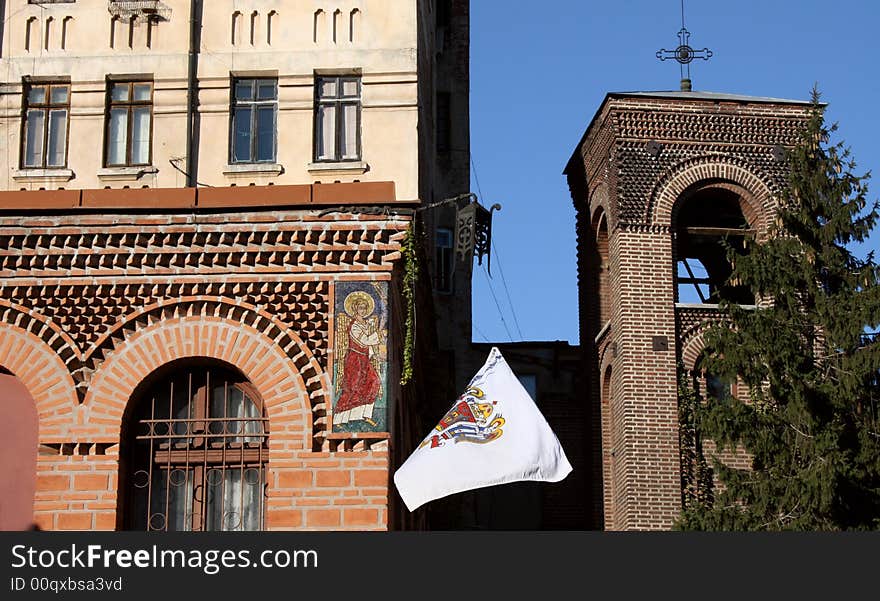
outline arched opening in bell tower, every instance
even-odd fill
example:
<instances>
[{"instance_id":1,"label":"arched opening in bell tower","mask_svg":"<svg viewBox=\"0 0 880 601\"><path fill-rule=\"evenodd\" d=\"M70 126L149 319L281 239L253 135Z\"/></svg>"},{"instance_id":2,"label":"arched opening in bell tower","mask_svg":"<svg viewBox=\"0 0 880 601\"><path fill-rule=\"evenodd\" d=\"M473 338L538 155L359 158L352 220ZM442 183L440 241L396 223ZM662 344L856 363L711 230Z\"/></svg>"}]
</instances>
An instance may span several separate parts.
<instances>
[{"instance_id":1,"label":"arched opening in bell tower","mask_svg":"<svg viewBox=\"0 0 880 601\"><path fill-rule=\"evenodd\" d=\"M749 218L750 208L738 187L720 182L699 184L683 194L677 204L673 220L675 247L676 303L716 304L722 300L744 305L755 304L754 296L748 288L731 279L734 267L729 251L737 255L745 254L747 237L752 234Z\"/></svg>"}]
</instances>

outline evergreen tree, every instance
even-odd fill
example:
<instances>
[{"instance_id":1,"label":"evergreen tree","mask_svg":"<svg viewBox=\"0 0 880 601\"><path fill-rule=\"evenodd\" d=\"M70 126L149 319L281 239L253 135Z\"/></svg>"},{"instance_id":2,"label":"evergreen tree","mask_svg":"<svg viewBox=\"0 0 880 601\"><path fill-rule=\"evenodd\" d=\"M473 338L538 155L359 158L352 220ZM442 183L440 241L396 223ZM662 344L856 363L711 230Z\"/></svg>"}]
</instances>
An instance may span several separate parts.
<instances>
[{"instance_id":1,"label":"evergreen tree","mask_svg":"<svg viewBox=\"0 0 880 601\"><path fill-rule=\"evenodd\" d=\"M880 528L880 337L864 334L880 325L880 273L872 252L862 261L849 248L867 239L878 217L878 203L868 204L866 182L870 175L854 176L855 163L846 147L828 142L837 126L826 126L818 93L814 89L812 114L797 146L788 153L791 175L769 238L762 242L749 241L745 256L727 248L734 268L731 280L751 288L759 302L757 310L721 302L724 321L707 332L707 370L729 382L744 383L749 392L746 403L731 396L699 404L701 437L714 440L719 448L744 450L752 457L752 470L734 469L712 458L714 473L721 486L714 489L712 502L686 504L678 526L684 529L735 530L827 530Z\"/></svg>"}]
</instances>

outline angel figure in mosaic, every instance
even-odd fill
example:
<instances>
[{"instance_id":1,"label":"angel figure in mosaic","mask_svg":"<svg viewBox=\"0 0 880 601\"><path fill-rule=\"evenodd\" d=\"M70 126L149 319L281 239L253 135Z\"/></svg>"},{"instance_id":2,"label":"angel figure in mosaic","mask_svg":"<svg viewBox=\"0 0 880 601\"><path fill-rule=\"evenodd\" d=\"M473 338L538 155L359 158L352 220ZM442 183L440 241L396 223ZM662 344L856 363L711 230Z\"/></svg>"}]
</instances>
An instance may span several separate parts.
<instances>
[{"instance_id":1,"label":"angel figure in mosaic","mask_svg":"<svg viewBox=\"0 0 880 601\"><path fill-rule=\"evenodd\" d=\"M356 291L349 294L344 301L344 312L337 315L336 336L336 347L338 355L336 363L336 391L338 398L334 412L333 424L338 425L361 420L374 427L378 424L372 419L375 402L383 395L380 373L382 334L379 329L379 317L373 314L375 309L375 301L367 292Z\"/></svg>"}]
</instances>

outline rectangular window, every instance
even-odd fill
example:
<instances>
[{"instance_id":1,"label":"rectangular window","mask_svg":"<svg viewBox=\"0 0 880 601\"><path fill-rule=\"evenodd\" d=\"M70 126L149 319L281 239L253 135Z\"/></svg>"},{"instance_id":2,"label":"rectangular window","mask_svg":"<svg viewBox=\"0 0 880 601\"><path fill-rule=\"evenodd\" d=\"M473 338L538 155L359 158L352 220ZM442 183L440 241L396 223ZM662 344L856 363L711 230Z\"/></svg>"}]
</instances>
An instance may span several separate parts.
<instances>
[{"instance_id":1,"label":"rectangular window","mask_svg":"<svg viewBox=\"0 0 880 601\"><path fill-rule=\"evenodd\" d=\"M108 85L108 105L105 141L105 167L151 165L151 157L153 86L152 82L130 82L110 81Z\"/></svg>"},{"instance_id":2,"label":"rectangular window","mask_svg":"<svg viewBox=\"0 0 880 601\"><path fill-rule=\"evenodd\" d=\"M65 167L67 155L68 120L70 105L70 84L54 84L28 83L25 87L25 94L22 143L22 168L42 168Z\"/></svg>"},{"instance_id":3,"label":"rectangular window","mask_svg":"<svg viewBox=\"0 0 880 601\"><path fill-rule=\"evenodd\" d=\"M314 161L321 162L358 161L361 155L360 126L361 98L361 81L359 76L321 76L316 78L316 99L314 141Z\"/></svg>"},{"instance_id":4,"label":"rectangular window","mask_svg":"<svg viewBox=\"0 0 880 601\"><path fill-rule=\"evenodd\" d=\"M276 124L278 99L276 79L237 79L233 81L233 100L231 114L231 146L230 153L231 163L274 163L276 159Z\"/></svg>"},{"instance_id":5,"label":"rectangular window","mask_svg":"<svg viewBox=\"0 0 880 601\"><path fill-rule=\"evenodd\" d=\"M453 254L453 237L452 230L447 228L440 228L436 229L435 246L436 267L435 282L435 287L438 292L445 293L451 293L453 289L454 257Z\"/></svg>"}]
</instances>

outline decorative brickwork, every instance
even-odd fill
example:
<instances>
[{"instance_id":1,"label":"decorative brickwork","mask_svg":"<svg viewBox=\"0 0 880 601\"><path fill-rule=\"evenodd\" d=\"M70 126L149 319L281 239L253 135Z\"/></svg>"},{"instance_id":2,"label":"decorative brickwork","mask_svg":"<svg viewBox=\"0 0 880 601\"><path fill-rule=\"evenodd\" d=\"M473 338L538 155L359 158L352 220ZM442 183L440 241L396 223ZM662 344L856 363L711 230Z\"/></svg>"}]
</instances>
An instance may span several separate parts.
<instances>
[{"instance_id":1,"label":"decorative brickwork","mask_svg":"<svg viewBox=\"0 0 880 601\"><path fill-rule=\"evenodd\" d=\"M0 290L9 301L3 301L8 321L17 312L22 314L22 323L40 324L46 328L47 342L55 335L58 341L56 351L68 365L81 395L88 385L89 376L127 332L152 322L177 314L233 314L235 319L254 321L259 319L260 307L275 309L275 315L269 318L275 322L276 336L289 327L283 324L300 324L299 335L322 366L326 358L328 282L310 282L172 283L166 282L150 284L71 285L6 287ZM40 313L23 309L28 305L38 309Z\"/></svg>"},{"instance_id":2,"label":"decorative brickwork","mask_svg":"<svg viewBox=\"0 0 880 601\"><path fill-rule=\"evenodd\" d=\"M677 329L680 355L684 364L688 369L692 369L705 346L703 339L703 332L711 325L719 321L719 313L717 308L710 306L702 307L698 306L676 307Z\"/></svg>"},{"instance_id":3,"label":"decorative brickwork","mask_svg":"<svg viewBox=\"0 0 880 601\"><path fill-rule=\"evenodd\" d=\"M768 179L756 176L745 164L737 164L737 158L723 155L709 155L689 159L675 166L655 187L651 195L644 219L646 223L662 226L670 226L673 221L673 208L676 202L690 187L710 182L723 182L727 185L732 184L739 185L743 191L756 191L754 198L750 193L742 196L747 209L746 219L763 231L767 225L764 218L772 216L776 206L774 196L764 183Z\"/></svg>"},{"instance_id":4,"label":"decorative brickwork","mask_svg":"<svg viewBox=\"0 0 880 601\"><path fill-rule=\"evenodd\" d=\"M236 368L261 395L269 422L268 492L265 527L276 529L385 529L388 522L388 433L338 436L328 433L333 388L327 365L332 365L334 287L337 281L390 281L410 218L382 211L340 207L216 213L125 214L9 215L0 218L0 365L16 375L34 398L39 416L40 454L38 458L35 514L38 525L47 529L112 529L121 524L118 484L120 440L127 409L142 382L163 366L188 358L213 361Z\"/></svg>"},{"instance_id":5,"label":"decorative brickwork","mask_svg":"<svg viewBox=\"0 0 880 601\"><path fill-rule=\"evenodd\" d=\"M766 232L785 182L786 165L778 159L778 148L794 145L809 108L805 103L675 92L650 94L610 94L600 108L566 168L577 217L581 342L590 383L588 400L593 418L600 426L593 436L592 462L593 498L601 499L602 508L592 520L599 528L632 530L671 528L681 508L678 441L677 361L683 356L692 368L704 346L701 333L718 312L709 307L676 307L676 222L678 205L698 192L701 198L711 198L712 189L736 196L745 221L759 237ZM606 323L604 304L611 305Z\"/></svg>"}]
</instances>

